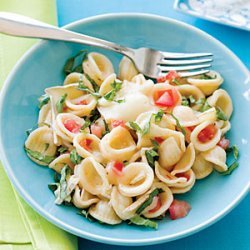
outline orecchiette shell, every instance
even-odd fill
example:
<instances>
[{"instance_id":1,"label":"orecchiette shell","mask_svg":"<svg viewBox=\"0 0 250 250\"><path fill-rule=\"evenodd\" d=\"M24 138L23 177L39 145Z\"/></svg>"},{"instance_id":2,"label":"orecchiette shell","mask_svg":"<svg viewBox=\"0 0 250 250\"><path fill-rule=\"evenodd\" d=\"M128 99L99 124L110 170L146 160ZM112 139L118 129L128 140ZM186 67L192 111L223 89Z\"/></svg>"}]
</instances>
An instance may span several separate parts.
<instances>
[{"instance_id":1,"label":"orecchiette shell","mask_svg":"<svg viewBox=\"0 0 250 250\"><path fill-rule=\"evenodd\" d=\"M51 126L52 124L52 119L51 106L49 102L48 104L44 105L40 110L39 112L38 123L39 126L44 126L44 124L47 124Z\"/></svg>"},{"instance_id":2,"label":"orecchiette shell","mask_svg":"<svg viewBox=\"0 0 250 250\"><path fill-rule=\"evenodd\" d=\"M47 156L54 156L56 153L57 148L55 144L53 142L53 134L52 129L46 126L42 126L32 131L25 142L25 147L30 150L38 152ZM28 154L29 158L40 165L48 165L48 164L33 158L33 157Z\"/></svg>"},{"instance_id":3,"label":"orecchiette shell","mask_svg":"<svg viewBox=\"0 0 250 250\"><path fill-rule=\"evenodd\" d=\"M99 202L94 205L91 206L89 210L89 214L93 217L99 221L103 222L107 224L113 225L121 223L122 220L118 217L109 201L105 200L100 200Z\"/></svg>"},{"instance_id":4,"label":"orecchiette shell","mask_svg":"<svg viewBox=\"0 0 250 250\"><path fill-rule=\"evenodd\" d=\"M200 154L195 157L194 165L193 163L192 169L195 175L196 179L202 179L206 177L212 173L213 169L213 165L212 163L205 160L202 154Z\"/></svg>"},{"instance_id":5,"label":"orecchiette shell","mask_svg":"<svg viewBox=\"0 0 250 250\"><path fill-rule=\"evenodd\" d=\"M115 80L116 82L116 74L112 74L110 75L105 79L101 85L99 90L99 94L103 96L113 89L111 85Z\"/></svg>"},{"instance_id":6,"label":"orecchiette shell","mask_svg":"<svg viewBox=\"0 0 250 250\"><path fill-rule=\"evenodd\" d=\"M106 172L103 166L99 163L95 161L92 157L87 157L89 158L84 159L80 164L75 167L75 175L79 177L79 186L84 189L90 193L94 195L105 195L105 194L109 188L110 190L110 185L108 181Z\"/></svg>"},{"instance_id":7,"label":"orecchiette shell","mask_svg":"<svg viewBox=\"0 0 250 250\"><path fill-rule=\"evenodd\" d=\"M154 178L154 173L152 169L148 164L141 162L134 162L136 163L131 163L126 166L123 170L123 175L121 179L121 183L119 183L118 188L121 194L125 196L132 197L140 195L146 192L151 186L153 182Z\"/></svg>"},{"instance_id":8,"label":"orecchiette shell","mask_svg":"<svg viewBox=\"0 0 250 250\"><path fill-rule=\"evenodd\" d=\"M49 164L49 168L53 169L58 173L60 173L62 169L65 165L67 165L72 169L74 169L74 165L71 161L70 158L70 154L68 153L64 153L66 154L63 154L59 156Z\"/></svg>"},{"instance_id":9,"label":"orecchiette shell","mask_svg":"<svg viewBox=\"0 0 250 250\"><path fill-rule=\"evenodd\" d=\"M195 77L191 77L187 78L187 81L191 84L197 87L207 96L207 95L211 95L215 90L219 88L219 86L223 83L223 79L219 73L215 71L210 71L210 72L206 74L208 75L214 78L215 79L199 79L200 76Z\"/></svg>"},{"instance_id":10,"label":"orecchiette shell","mask_svg":"<svg viewBox=\"0 0 250 250\"><path fill-rule=\"evenodd\" d=\"M72 200L73 204L78 208L84 209L87 208L93 204L98 202L100 200L97 197L89 193L85 190L84 189L80 189L79 186L76 186L74 194Z\"/></svg>"},{"instance_id":11,"label":"orecchiette shell","mask_svg":"<svg viewBox=\"0 0 250 250\"><path fill-rule=\"evenodd\" d=\"M196 116L192 108L185 106L183 106L179 105L181 106L176 106L173 110L173 112L174 116L178 119L181 126L186 127L194 126L198 124L199 123L199 119Z\"/></svg>"},{"instance_id":12,"label":"orecchiette shell","mask_svg":"<svg viewBox=\"0 0 250 250\"><path fill-rule=\"evenodd\" d=\"M83 77L83 74L77 72L73 72L69 74L68 74L65 79L64 81L64 85L74 84L75 83L80 83L78 82L82 81Z\"/></svg>"},{"instance_id":13,"label":"orecchiette shell","mask_svg":"<svg viewBox=\"0 0 250 250\"><path fill-rule=\"evenodd\" d=\"M173 167L181 158L183 154L178 143L174 137L170 137L168 138L160 144L158 152L159 154L159 162L162 167L170 171L171 171Z\"/></svg>"},{"instance_id":14,"label":"orecchiette shell","mask_svg":"<svg viewBox=\"0 0 250 250\"><path fill-rule=\"evenodd\" d=\"M208 151L202 153L202 155L206 161L210 162L214 164L213 166L217 171L222 172L226 171L228 168L226 164L226 153L224 149L219 146L215 146L215 147L211 149Z\"/></svg>"},{"instance_id":15,"label":"orecchiette shell","mask_svg":"<svg viewBox=\"0 0 250 250\"><path fill-rule=\"evenodd\" d=\"M125 161L130 159L131 157L135 152L136 146L134 141L128 130L120 126L116 127L111 132L105 135L101 140L100 146L101 152L105 158L109 159L110 160Z\"/></svg>"},{"instance_id":16,"label":"orecchiette shell","mask_svg":"<svg viewBox=\"0 0 250 250\"><path fill-rule=\"evenodd\" d=\"M201 113L198 113L197 115L198 120L199 118L199 123L201 123L207 121L215 122L217 119L216 110L213 106L213 108L211 108Z\"/></svg>"},{"instance_id":17,"label":"orecchiette shell","mask_svg":"<svg viewBox=\"0 0 250 250\"><path fill-rule=\"evenodd\" d=\"M90 53L89 53L87 58L83 63L83 67L84 73L88 75L99 85L101 85L101 84L105 78L107 78L110 74L114 73L114 71L113 66L111 62L107 57L102 54L94 52Z\"/></svg>"},{"instance_id":18,"label":"orecchiette shell","mask_svg":"<svg viewBox=\"0 0 250 250\"><path fill-rule=\"evenodd\" d=\"M75 115L67 113L62 113L57 115L56 120L54 125L54 129L55 133L63 139L69 142L73 142L73 138L79 133L80 128L84 125L85 121L81 118ZM78 124L79 130L78 130L74 132L69 131L64 125L67 120L73 120ZM87 129L86 130L87 132Z\"/></svg>"},{"instance_id":19,"label":"orecchiette shell","mask_svg":"<svg viewBox=\"0 0 250 250\"><path fill-rule=\"evenodd\" d=\"M217 89L207 100L208 104L215 107L218 107L224 112L228 119L230 118L233 111L233 106L231 98L226 91L222 89Z\"/></svg>"},{"instance_id":20,"label":"orecchiette shell","mask_svg":"<svg viewBox=\"0 0 250 250\"><path fill-rule=\"evenodd\" d=\"M156 211L155 212L151 212L149 211L155 207L154 204L153 204L145 209L142 214L147 218L154 218L159 216L163 214L167 211L171 204L173 200L173 196L171 191L164 183L156 182L158 183L154 183L152 188L151 189L153 192L154 188L158 188L162 190L163 192L159 194L158 195L161 204L160 208Z\"/></svg>"},{"instance_id":21,"label":"orecchiette shell","mask_svg":"<svg viewBox=\"0 0 250 250\"><path fill-rule=\"evenodd\" d=\"M130 81L134 76L138 74L138 72L134 64L128 57L124 56L121 61L119 65L119 79L123 80L127 80Z\"/></svg>"},{"instance_id":22,"label":"orecchiette shell","mask_svg":"<svg viewBox=\"0 0 250 250\"><path fill-rule=\"evenodd\" d=\"M133 199L130 197L125 196L120 193L117 187L114 186L112 190L111 197L111 201L110 199L113 208L118 216L123 220L126 220L132 217L127 213L123 211L133 203Z\"/></svg>"},{"instance_id":23,"label":"orecchiette shell","mask_svg":"<svg viewBox=\"0 0 250 250\"><path fill-rule=\"evenodd\" d=\"M189 170L192 166L195 160L195 151L194 147L192 143L190 143L186 150L181 159L174 167L174 168L171 173L172 175L176 175L176 174L185 172Z\"/></svg>"},{"instance_id":24,"label":"orecchiette shell","mask_svg":"<svg viewBox=\"0 0 250 250\"><path fill-rule=\"evenodd\" d=\"M100 139L94 135L92 134L82 133L80 134L79 134L74 137L73 144L76 149L77 153L84 158L91 157L93 157L96 161L101 162L104 160L102 155L100 151ZM84 148L84 144L82 147L82 142L85 140L90 140L91 142L91 144L87 147L89 148Z\"/></svg>"},{"instance_id":25,"label":"orecchiette shell","mask_svg":"<svg viewBox=\"0 0 250 250\"><path fill-rule=\"evenodd\" d=\"M221 137L221 133L220 129L217 128L217 131L213 138L209 141L205 143L199 141L198 136L200 132L208 126L208 125L213 124L213 122L207 121L205 122L204 122L199 125L193 130L191 134L190 139L193 144L195 148L196 149L200 151L206 151L214 147L219 141Z\"/></svg>"}]
</instances>

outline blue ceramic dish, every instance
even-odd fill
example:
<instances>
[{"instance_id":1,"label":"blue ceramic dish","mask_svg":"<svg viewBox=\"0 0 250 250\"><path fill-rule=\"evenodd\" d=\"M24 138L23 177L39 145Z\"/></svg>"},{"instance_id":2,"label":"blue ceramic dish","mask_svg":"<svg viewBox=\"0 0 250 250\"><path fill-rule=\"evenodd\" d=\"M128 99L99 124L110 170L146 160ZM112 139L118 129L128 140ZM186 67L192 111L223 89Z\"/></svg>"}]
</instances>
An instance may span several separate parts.
<instances>
[{"instance_id":1,"label":"blue ceramic dish","mask_svg":"<svg viewBox=\"0 0 250 250\"><path fill-rule=\"evenodd\" d=\"M1 158L10 179L19 193L37 212L56 225L78 236L104 243L127 245L143 245L160 243L180 238L196 232L215 222L231 210L248 192L250 185L250 170L249 166L250 158L250 130L249 132L250 117L247 113L250 107L250 97L248 71L235 55L222 44L207 34L189 25L173 20L157 16L140 14L111 14L90 18L76 22L66 27L72 30L105 39L136 48L141 46L145 46L167 51L190 52L208 51L214 54L213 68L219 71L225 79L223 86L230 94L233 100L235 109L232 119L232 129L229 135L231 142L239 145L240 155L240 167L230 176L224 176L214 173L205 180L199 181L189 193L178 197L191 203L192 209L187 217L173 221L167 218L159 222L159 227L157 231L130 225L124 223L115 227L91 222L77 214L77 208L55 205L53 193L48 189L47 184L53 182L53 173L50 169L39 166L29 160L24 151L23 146L26 137L25 130L36 124L38 114L37 99L46 87L62 83L63 79L62 69L66 59L81 49L81 45L72 44L54 41L45 41L41 42L24 55L10 74L1 93L0 110L0 142ZM115 65L119 65L120 55L94 48L87 48L92 50L99 51L108 55Z\"/></svg>"},{"instance_id":2,"label":"blue ceramic dish","mask_svg":"<svg viewBox=\"0 0 250 250\"><path fill-rule=\"evenodd\" d=\"M227 25L233 27L239 28L245 30L250 31L250 1L234 0L226 0L222 1L214 0L175 0L174 8L177 10L186 14L192 15L197 17L218 23Z\"/></svg>"}]
</instances>

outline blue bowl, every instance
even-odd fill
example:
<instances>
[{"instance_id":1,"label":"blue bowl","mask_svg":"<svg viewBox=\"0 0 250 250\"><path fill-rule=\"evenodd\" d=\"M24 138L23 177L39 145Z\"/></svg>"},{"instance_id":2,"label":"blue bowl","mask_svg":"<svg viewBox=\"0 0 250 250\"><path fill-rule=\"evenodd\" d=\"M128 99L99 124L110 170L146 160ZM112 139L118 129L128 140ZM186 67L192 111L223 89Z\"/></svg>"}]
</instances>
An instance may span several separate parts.
<instances>
[{"instance_id":1,"label":"blue bowl","mask_svg":"<svg viewBox=\"0 0 250 250\"><path fill-rule=\"evenodd\" d=\"M167 51L194 52L208 51L214 54L213 68L221 73L225 80L223 86L229 93L233 100L235 110L232 119L232 129L228 136L232 143L238 144L240 153L239 166L230 176L224 176L214 173L204 180L198 181L194 187L189 193L179 196L191 204L192 209L187 217L174 221L167 218L159 222L159 229L156 231L136 226L132 226L125 223L114 227L91 222L77 214L77 208L54 205L54 197L46 184L53 182L53 171L45 167L39 166L29 160L23 149L23 145L26 138L25 130L36 124L38 116L37 99L46 87L62 84L63 76L62 70L65 60L80 50L84 46L56 41L42 41L23 56L9 76L1 93L0 110L0 145L2 161L10 179L19 193L37 212L56 225L78 236L105 243L124 245L143 245L160 243L180 238L196 232L215 222L231 210L248 192L250 185L250 170L249 166L250 158L249 126L250 122L249 107L250 93L248 84L249 80L248 71L234 54L214 38L203 32L189 25L173 20L157 16L140 14L111 14L90 18L73 23L66 28L82 33L98 37L135 48L143 46ZM121 56L110 52L88 47L87 49L101 52L109 56L116 68Z\"/></svg>"}]
</instances>

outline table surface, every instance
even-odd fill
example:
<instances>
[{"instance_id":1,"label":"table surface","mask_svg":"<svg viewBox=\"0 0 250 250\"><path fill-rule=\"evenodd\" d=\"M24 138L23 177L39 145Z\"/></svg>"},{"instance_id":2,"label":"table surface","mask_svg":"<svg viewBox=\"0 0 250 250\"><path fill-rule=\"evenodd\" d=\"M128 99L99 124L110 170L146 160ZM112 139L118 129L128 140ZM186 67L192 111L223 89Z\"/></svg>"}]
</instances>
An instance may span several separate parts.
<instances>
[{"instance_id":1,"label":"table surface","mask_svg":"<svg viewBox=\"0 0 250 250\"><path fill-rule=\"evenodd\" d=\"M250 70L250 32L245 31L203 20L176 12L173 8L173 0L85 0L57 0L59 26L65 25L76 20L91 16L107 13L122 12L139 12L156 14L180 20L195 26L207 32L219 40L231 49L244 63ZM109 249L113 250L134 249L140 250L149 249L156 250L169 249L173 250L178 249L186 250L191 249L193 250L200 249L204 250L209 249L217 250L222 249L233 250L237 249L244 250L250 250L250 197L249 193L242 202L231 212L218 222L204 230L191 236L178 240L159 245L143 247L128 247L114 246L97 243L83 239L79 239L79 250L87 249L104 250Z\"/></svg>"}]
</instances>

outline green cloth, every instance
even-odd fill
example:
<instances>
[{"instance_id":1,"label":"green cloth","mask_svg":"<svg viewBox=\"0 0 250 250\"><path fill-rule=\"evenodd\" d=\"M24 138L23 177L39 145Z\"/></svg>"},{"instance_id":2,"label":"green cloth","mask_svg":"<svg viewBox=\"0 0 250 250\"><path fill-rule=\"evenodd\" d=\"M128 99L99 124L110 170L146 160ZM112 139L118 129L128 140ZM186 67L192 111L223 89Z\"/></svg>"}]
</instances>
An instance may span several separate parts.
<instances>
[{"instance_id":1,"label":"green cloth","mask_svg":"<svg viewBox=\"0 0 250 250\"><path fill-rule=\"evenodd\" d=\"M77 249L77 238L74 236L58 228L47 221L38 214L24 202L20 196L16 193L9 181L4 171L3 167L0 162L0 250L30 250L34 249L39 250L72 250ZM6 11L13 12L29 16L42 21L56 25L56 5L55 0L0 0L0 11ZM24 52L34 44L37 40L5 36L7 35L0 34L0 87L1 87L8 74L16 62Z\"/></svg>"}]
</instances>

